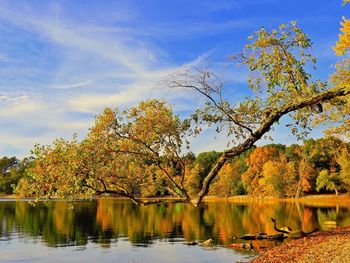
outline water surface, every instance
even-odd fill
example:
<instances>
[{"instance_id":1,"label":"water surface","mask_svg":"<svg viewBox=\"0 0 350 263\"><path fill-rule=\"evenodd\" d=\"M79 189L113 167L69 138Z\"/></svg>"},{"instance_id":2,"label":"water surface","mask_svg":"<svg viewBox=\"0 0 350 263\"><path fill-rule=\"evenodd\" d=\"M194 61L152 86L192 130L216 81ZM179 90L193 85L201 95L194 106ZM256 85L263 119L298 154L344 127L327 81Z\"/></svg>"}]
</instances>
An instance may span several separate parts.
<instances>
[{"instance_id":1,"label":"water surface","mask_svg":"<svg viewBox=\"0 0 350 263\"><path fill-rule=\"evenodd\" d=\"M136 262L246 262L254 256L254 252L229 249L229 244L244 242L233 238L249 233L264 232L271 234L275 234L270 218L275 217L280 226L288 226L294 229L302 229L306 232L322 227L324 221L335 220L341 225L350 225L350 207L349 203L308 205L295 203L273 202L259 202L239 203L217 202L204 203L198 209L186 204L162 204L146 206L137 206L128 201L112 199L100 199L95 201L77 202L72 210L71 203L63 201L54 201L32 205L25 201L4 200L0 201L0 262L7 262ZM253 241L255 252L280 244L272 241ZM214 246L210 248L198 246L188 246L187 243L191 241L201 242L210 238L214 239Z\"/></svg>"}]
</instances>

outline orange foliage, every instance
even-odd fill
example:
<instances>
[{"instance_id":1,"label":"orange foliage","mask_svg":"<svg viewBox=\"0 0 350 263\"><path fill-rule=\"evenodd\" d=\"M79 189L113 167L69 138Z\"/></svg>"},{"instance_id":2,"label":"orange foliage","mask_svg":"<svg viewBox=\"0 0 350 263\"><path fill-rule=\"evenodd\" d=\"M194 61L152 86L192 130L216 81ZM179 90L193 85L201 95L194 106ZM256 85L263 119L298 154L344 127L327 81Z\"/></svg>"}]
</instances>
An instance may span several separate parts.
<instances>
[{"instance_id":1,"label":"orange foliage","mask_svg":"<svg viewBox=\"0 0 350 263\"><path fill-rule=\"evenodd\" d=\"M278 156L278 152L276 148L270 147L257 147L250 155L246 160L246 163L249 167L247 171L242 175L242 179L244 183L245 183L247 187L248 193L253 194L259 194L259 181L263 176L263 167L266 162L272 160Z\"/></svg>"}]
</instances>

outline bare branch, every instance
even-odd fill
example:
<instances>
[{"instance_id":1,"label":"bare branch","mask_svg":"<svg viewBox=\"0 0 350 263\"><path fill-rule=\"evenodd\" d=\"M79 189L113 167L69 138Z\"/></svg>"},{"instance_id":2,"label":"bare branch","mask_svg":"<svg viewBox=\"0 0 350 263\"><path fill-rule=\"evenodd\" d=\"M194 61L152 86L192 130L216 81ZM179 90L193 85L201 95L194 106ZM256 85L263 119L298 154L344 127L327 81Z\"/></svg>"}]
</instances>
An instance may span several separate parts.
<instances>
[{"instance_id":1,"label":"bare branch","mask_svg":"<svg viewBox=\"0 0 350 263\"><path fill-rule=\"evenodd\" d=\"M210 72L206 69L202 70L195 68L195 69L199 74L199 81L197 78L193 81L188 81L188 78L195 78L189 75L191 73L179 74L177 78L175 75L169 76L169 80L165 81L168 86L172 88L187 88L192 89L198 92L204 96L210 101L212 102L214 106L232 122L236 125L248 131L250 134L253 133L252 129L246 125L245 125L240 122L233 116L223 107L219 104L223 104L222 101L221 91L222 85L221 83L215 88L209 83L208 78L211 76L216 76ZM211 94L215 93L219 95L219 102L217 102ZM195 83L199 84L201 87L197 86ZM183 78L181 81L181 77Z\"/></svg>"}]
</instances>

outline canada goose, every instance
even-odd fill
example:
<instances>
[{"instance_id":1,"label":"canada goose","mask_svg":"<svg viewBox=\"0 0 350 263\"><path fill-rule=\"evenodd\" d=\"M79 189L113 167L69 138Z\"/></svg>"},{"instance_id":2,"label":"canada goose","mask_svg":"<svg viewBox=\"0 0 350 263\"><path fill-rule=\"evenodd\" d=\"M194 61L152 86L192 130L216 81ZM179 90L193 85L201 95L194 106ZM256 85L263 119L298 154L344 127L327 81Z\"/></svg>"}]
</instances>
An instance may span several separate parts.
<instances>
[{"instance_id":1,"label":"canada goose","mask_svg":"<svg viewBox=\"0 0 350 263\"><path fill-rule=\"evenodd\" d=\"M287 226L288 227L277 228L276 224L277 220L273 218L271 218L271 219L274 224L274 229L278 232L288 234L293 230L291 228Z\"/></svg>"},{"instance_id":2,"label":"canada goose","mask_svg":"<svg viewBox=\"0 0 350 263\"><path fill-rule=\"evenodd\" d=\"M274 224L274 229L278 232L280 232L286 234L288 238L299 238L304 237L313 233L319 230L316 227L313 231L309 232L305 232L302 230L301 230L291 231L293 230L289 227L285 227L278 229L276 225L276 219L272 218L271 219Z\"/></svg>"}]
</instances>

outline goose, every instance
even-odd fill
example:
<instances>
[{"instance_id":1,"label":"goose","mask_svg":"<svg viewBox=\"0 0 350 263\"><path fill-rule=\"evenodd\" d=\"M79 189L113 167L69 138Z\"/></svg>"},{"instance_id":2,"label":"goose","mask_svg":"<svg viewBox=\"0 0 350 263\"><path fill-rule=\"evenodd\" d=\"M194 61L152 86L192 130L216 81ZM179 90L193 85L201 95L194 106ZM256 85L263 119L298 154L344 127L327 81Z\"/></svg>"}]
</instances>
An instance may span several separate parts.
<instances>
[{"instance_id":1,"label":"goose","mask_svg":"<svg viewBox=\"0 0 350 263\"><path fill-rule=\"evenodd\" d=\"M276 224L277 220L273 218L271 218L271 219L274 224L274 229L278 232L288 234L293 230L288 226L286 228L286 226L281 228L277 228Z\"/></svg>"}]
</instances>

